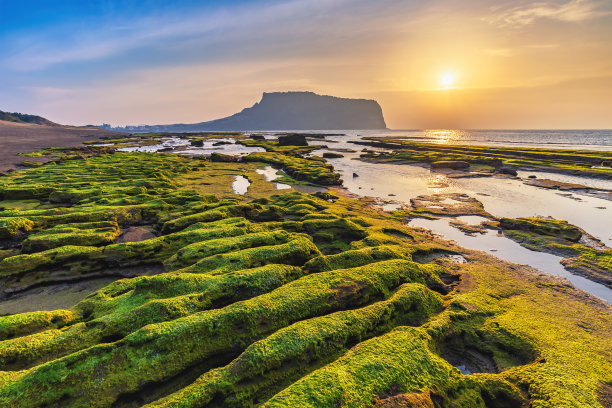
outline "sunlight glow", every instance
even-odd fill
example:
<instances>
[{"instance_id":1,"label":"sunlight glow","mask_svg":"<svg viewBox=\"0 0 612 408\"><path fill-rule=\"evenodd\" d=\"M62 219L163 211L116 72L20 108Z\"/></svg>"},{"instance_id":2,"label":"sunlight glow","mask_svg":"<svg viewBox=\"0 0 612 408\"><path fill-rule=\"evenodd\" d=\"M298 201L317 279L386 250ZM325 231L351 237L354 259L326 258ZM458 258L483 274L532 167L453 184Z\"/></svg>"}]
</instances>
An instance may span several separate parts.
<instances>
[{"instance_id":1,"label":"sunlight glow","mask_svg":"<svg viewBox=\"0 0 612 408\"><path fill-rule=\"evenodd\" d=\"M442 75L441 80L442 85L446 88L448 88L454 83L455 77L452 73L446 73Z\"/></svg>"},{"instance_id":2,"label":"sunlight glow","mask_svg":"<svg viewBox=\"0 0 612 408\"><path fill-rule=\"evenodd\" d=\"M431 143L441 144L456 143L466 138L467 134L463 130L441 129L430 129L425 131L426 139L433 139Z\"/></svg>"}]
</instances>

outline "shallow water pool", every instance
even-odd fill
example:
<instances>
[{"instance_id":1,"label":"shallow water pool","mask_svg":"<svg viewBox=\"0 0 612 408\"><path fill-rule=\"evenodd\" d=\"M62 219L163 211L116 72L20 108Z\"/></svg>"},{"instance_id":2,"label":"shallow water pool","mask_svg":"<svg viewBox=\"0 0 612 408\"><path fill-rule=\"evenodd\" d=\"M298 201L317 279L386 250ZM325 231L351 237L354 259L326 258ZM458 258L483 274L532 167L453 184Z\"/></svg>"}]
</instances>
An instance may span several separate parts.
<instances>
[{"instance_id":1,"label":"shallow water pool","mask_svg":"<svg viewBox=\"0 0 612 408\"><path fill-rule=\"evenodd\" d=\"M503 235L488 229L485 234L467 235L449 224L452 218L446 218L433 220L418 218L409 221L409 226L425 228L446 239L453 240L459 245L466 248L485 252L507 261L531 266L545 273L565 278L578 288L612 304L612 290L605 286L569 272L558 262L563 258L555 255L530 250Z\"/></svg>"}]
</instances>

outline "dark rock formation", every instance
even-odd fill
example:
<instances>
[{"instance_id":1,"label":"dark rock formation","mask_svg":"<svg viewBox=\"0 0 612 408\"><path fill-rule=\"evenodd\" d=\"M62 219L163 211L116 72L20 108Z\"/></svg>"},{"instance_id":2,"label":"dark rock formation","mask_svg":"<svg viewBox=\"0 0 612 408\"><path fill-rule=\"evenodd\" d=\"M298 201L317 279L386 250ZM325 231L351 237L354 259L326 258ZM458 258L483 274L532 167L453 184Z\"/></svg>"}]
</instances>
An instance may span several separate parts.
<instances>
[{"instance_id":1,"label":"dark rock formation","mask_svg":"<svg viewBox=\"0 0 612 408\"><path fill-rule=\"evenodd\" d=\"M338 153L330 152L326 152L322 154L323 158L341 158L345 156L343 155Z\"/></svg>"},{"instance_id":2,"label":"dark rock formation","mask_svg":"<svg viewBox=\"0 0 612 408\"><path fill-rule=\"evenodd\" d=\"M260 102L233 115L225 118L193 124L183 124L143 126L128 126L124 128L115 128L115 130L130 132L185 132L220 131L277 130L310 130L367 129L385 129L386 126L380 105L375 100L341 98L320 95L310 92L275 92L273 93L264 93Z\"/></svg>"},{"instance_id":3,"label":"dark rock formation","mask_svg":"<svg viewBox=\"0 0 612 408\"><path fill-rule=\"evenodd\" d=\"M498 167L497 171L502 174L506 174L514 176L517 176L518 173L517 173L516 169L508 166L503 166L499 168Z\"/></svg>"},{"instance_id":4,"label":"dark rock formation","mask_svg":"<svg viewBox=\"0 0 612 408\"><path fill-rule=\"evenodd\" d=\"M240 158L237 156L235 156L224 154L214 152L210 155L209 160L212 162L238 162Z\"/></svg>"},{"instance_id":5,"label":"dark rock formation","mask_svg":"<svg viewBox=\"0 0 612 408\"><path fill-rule=\"evenodd\" d=\"M435 162L431 162L431 167L434 169L447 168L457 170L463 170L467 169L471 166L468 162L460 161L439 161Z\"/></svg>"},{"instance_id":6,"label":"dark rock formation","mask_svg":"<svg viewBox=\"0 0 612 408\"><path fill-rule=\"evenodd\" d=\"M308 146L307 139L306 141L306 136L299 134L289 134L285 135L278 136L278 146Z\"/></svg>"}]
</instances>

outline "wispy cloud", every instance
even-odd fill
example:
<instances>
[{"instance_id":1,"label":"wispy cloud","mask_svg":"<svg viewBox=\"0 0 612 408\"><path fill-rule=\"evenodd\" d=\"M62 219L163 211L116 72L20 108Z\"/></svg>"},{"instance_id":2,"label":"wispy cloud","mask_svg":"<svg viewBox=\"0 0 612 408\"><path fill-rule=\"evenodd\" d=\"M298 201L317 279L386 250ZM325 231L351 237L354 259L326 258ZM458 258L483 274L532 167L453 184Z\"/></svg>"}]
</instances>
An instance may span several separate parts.
<instances>
[{"instance_id":1,"label":"wispy cloud","mask_svg":"<svg viewBox=\"0 0 612 408\"><path fill-rule=\"evenodd\" d=\"M559 47L559 44L531 44L526 46L529 48L538 50L547 49L554 49Z\"/></svg>"},{"instance_id":2,"label":"wispy cloud","mask_svg":"<svg viewBox=\"0 0 612 408\"><path fill-rule=\"evenodd\" d=\"M34 19L23 2L0 2L17 5L21 13L0 13L0 105L0 109L38 113L60 123L106 123L121 124L194 122L226 116L258 100L262 91L287 90L306 90L348 97L375 97L378 91L427 90L438 87L440 73L454 70L460 88L523 87L555 83L564 78L610 75L612 64L609 39L612 33L612 0L379 0L344 0L160 1L46 2ZM410 116L411 104L381 98L384 110L397 110L391 126L426 126L417 115ZM580 97L599 102L601 115L609 123L611 89L608 81L585 91ZM456 112L456 117L473 115L474 121L483 116L471 99L456 104L468 107L474 112ZM554 97L547 102L546 109L576 102L572 98ZM539 107L516 99L516 109L531 106L525 113L538 112ZM580 119L591 111L578 108L572 117ZM436 122L437 108L432 106L430 126ZM105 12L100 4L116 5L116 10ZM58 7L65 2L85 7Z\"/></svg>"},{"instance_id":3,"label":"wispy cloud","mask_svg":"<svg viewBox=\"0 0 612 408\"><path fill-rule=\"evenodd\" d=\"M506 9L498 10L493 14L484 18L485 21L503 27L520 27L532 24L540 19L547 19L568 22L574 22L586 20L604 16L612 13L611 11L602 9L600 3L588 0L572 0L561 4L552 1L544 2L537 2L522 6L511 7Z\"/></svg>"},{"instance_id":4,"label":"wispy cloud","mask_svg":"<svg viewBox=\"0 0 612 408\"><path fill-rule=\"evenodd\" d=\"M73 97L78 95L78 90L64 88L52 87L25 86L20 88L31 93L36 97L42 99L54 99L66 97Z\"/></svg>"},{"instance_id":5,"label":"wispy cloud","mask_svg":"<svg viewBox=\"0 0 612 408\"><path fill-rule=\"evenodd\" d=\"M560 46L557 44L538 44L529 44L518 46L511 48L489 48L483 49L483 52L488 55L496 57L513 57L521 54L537 52L542 52L548 50L553 50L558 48Z\"/></svg>"},{"instance_id":6,"label":"wispy cloud","mask_svg":"<svg viewBox=\"0 0 612 408\"><path fill-rule=\"evenodd\" d=\"M222 8L186 14L155 16L144 16L128 23L121 21L95 22L95 29L83 29L82 23L75 27L58 27L48 32L40 32L5 42L16 44L14 52L6 56L0 64L16 71L32 71L41 70L61 64L102 60L148 49L148 54L176 56L190 54L192 59L210 59L214 56L245 53L251 50L256 51L266 47L281 47L294 42L302 45L301 53L309 51L304 45L304 39L311 40L312 48L325 49L327 42L325 38L342 31L351 23L351 18L361 18L370 11L373 18L368 27L374 28L376 18L385 13L384 9L379 10L362 0L293 0L243 6L236 8ZM368 34L363 21L361 26L351 26L353 35ZM357 15L343 14L338 11L350 7L354 10L361 10ZM288 45L287 49L296 49Z\"/></svg>"}]
</instances>

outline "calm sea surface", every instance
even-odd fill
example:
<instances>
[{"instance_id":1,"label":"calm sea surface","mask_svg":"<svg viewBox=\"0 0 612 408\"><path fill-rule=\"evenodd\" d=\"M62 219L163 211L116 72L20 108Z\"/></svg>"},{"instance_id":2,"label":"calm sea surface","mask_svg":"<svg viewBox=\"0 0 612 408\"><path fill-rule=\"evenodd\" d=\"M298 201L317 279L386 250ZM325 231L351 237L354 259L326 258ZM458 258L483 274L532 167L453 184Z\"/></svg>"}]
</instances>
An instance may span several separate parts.
<instances>
[{"instance_id":1,"label":"calm sea surface","mask_svg":"<svg viewBox=\"0 0 612 408\"><path fill-rule=\"evenodd\" d=\"M601 150L612 151L612 130L606 130L402 130L346 132L348 134L364 136L382 136L399 137L417 142L481 145L512 146L550 148L580 150Z\"/></svg>"}]
</instances>

